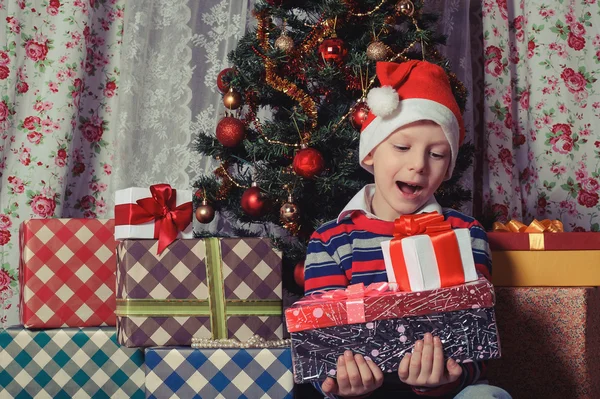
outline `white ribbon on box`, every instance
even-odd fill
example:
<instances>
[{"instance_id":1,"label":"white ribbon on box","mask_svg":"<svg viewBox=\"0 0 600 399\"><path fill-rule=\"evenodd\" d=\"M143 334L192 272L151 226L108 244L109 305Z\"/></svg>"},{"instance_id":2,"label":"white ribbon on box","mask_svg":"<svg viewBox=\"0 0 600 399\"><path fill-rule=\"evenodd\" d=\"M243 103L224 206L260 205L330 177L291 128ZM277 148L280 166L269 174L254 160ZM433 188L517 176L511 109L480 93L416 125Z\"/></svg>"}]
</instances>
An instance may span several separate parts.
<instances>
[{"instance_id":1,"label":"white ribbon on box","mask_svg":"<svg viewBox=\"0 0 600 399\"><path fill-rule=\"evenodd\" d=\"M439 269L431 237L427 235L424 234L420 235L410 236L401 239L401 243L411 291L422 291L436 289L441 287L441 282ZM470 233L468 229L454 229L453 231L456 236L459 248L464 274L464 282L473 281L478 279L473 257L472 250ZM391 240L381 242L381 245L389 283L393 285L397 284L397 279L392 262L390 251Z\"/></svg>"},{"instance_id":2,"label":"white ribbon on box","mask_svg":"<svg viewBox=\"0 0 600 399\"><path fill-rule=\"evenodd\" d=\"M150 221L145 223L136 225L129 224L115 225L115 240L132 239L155 239L155 221ZM115 191L115 206L125 204L136 204L137 200L145 198L152 197L150 188L132 187ZM176 206L179 206L187 202L191 202L193 197L192 191L188 190L176 190ZM192 219L185 230L179 232L177 238L188 239L194 238Z\"/></svg>"}]
</instances>

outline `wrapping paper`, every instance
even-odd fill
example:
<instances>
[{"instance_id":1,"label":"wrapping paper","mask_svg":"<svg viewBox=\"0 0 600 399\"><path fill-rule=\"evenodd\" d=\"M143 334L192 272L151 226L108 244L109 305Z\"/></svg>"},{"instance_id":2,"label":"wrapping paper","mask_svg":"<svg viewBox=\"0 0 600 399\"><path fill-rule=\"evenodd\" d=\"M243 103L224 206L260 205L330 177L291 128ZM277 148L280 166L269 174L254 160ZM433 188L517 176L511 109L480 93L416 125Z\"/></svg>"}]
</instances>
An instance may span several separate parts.
<instances>
[{"instance_id":1,"label":"wrapping paper","mask_svg":"<svg viewBox=\"0 0 600 399\"><path fill-rule=\"evenodd\" d=\"M454 359L458 362L476 361L500 358L500 345L493 308L481 308L419 316L413 316L400 319L380 320L359 324L337 326L291 333L292 339L292 351L294 370L294 379L296 383L303 383L315 380L322 380L329 376L335 376L337 358L347 350L369 357L386 373L396 372L403 355L411 351L416 341L423 338L425 333L429 332L441 338L445 355Z\"/></svg>"},{"instance_id":2,"label":"wrapping paper","mask_svg":"<svg viewBox=\"0 0 600 399\"><path fill-rule=\"evenodd\" d=\"M600 289L596 287L579 287L575 288L545 287L518 288L500 287L497 291L497 305L498 327L502 336L503 358L499 361L489 363L488 376L490 383L506 389L515 398L537 398L558 399L567 398L582 399L600 398L600 320Z\"/></svg>"},{"instance_id":3,"label":"wrapping paper","mask_svg":"<svg viewBox=\"0 0 600 399\"><path fill-rule=\"evenodd\" d=\"M589 267L600 264L600 234L595 232L567 233L529 233L489 232L488 236L494 264L493 283L498 286L576 286L600 286L600 267Z\"/></svg>"},{"instance_id":4,"label":"wrapping paper","mask_svg":"<svg viewBox=\"0 0 600 399\"><path fill-rule=\"evenodd\" d=\"M563 287L600 286L600 251L585 251L492 251L493 265L494 272L491 280L496 286L517 287L533 287L538 286Z\"/></svg>"},{"instance_id":5,"label":"wrapping paper","mask_svg":"<svg viewBox=\"0 0 600 399\"><path fill-rule=\"evenodd\" d=\"M180 348L146 348L146 388L147 398L155 399L180 398L239 398L292 399L293 383L291 354L289 348L281 349L195 349L179 347Z\"/></svg>"},{"instance_id":6,"label":"wrapping paper","mask_svg":"<svg viewBox=\"0 0 600 399\"><path fill-rule=\"evenodd\" d=\"M114 221L105 219L32 219L22 223L21 227L20 300L20 311L21 323L28 328L41 328L111 326L115 326L115 278L116 260L115 255L116 243L113 236Z\"/></svg>"},{"instance_id":7,"label":"wrapping paper","mask_svg":"<svg viewBox=\"0 0 600 399\"><path fill-rule=\"evenodd\" d=\"M491 251L492 250L498 251L503 250L518 251L541 250L558 251L593 250L600 251L600 235L596 232L543 233L522 233L500 232L487 232Z\"/></svg>"},{"instance_id":8,"label":"wrapping paper","mask_svg":"<svg viewBox=\"0 0 600 399\"><path fill-rule=\"evenodd\" d=\"M56 329L41 331L32 331L19 328L0 329L0 398L129 398L142 399L145 394L144 383L145 379L143 367L144 355L142 350L125 348L117 345L115 327L104 328L64 329Z\"/></svg>"},{"instance_id":9,"label":"wrapping paper","mask_svg":"<svg viewBox=\"0 0 600 399\"><path fill-rule=\"evenodd\" d=\"M118 257L117 276L117 323L119 343L131 347L138 347L168 345L190 345L192 336L210 338L236 338L243 342L256 334L268 340L282 339L283 333L281 254L273 248L268 240L259 238L210 238L206 239L177 240L158 256L156 249L157 240L127 240L120 242L117 248Z\"/></svg>"},{"instance_id":10,"label":"wrapping paper","mask_svg":"<svg viewBox=\"0 0 600 399\"><path fill-rule=\"evenodd\" d=\"M115 191L115 218L116 222L115 229L115 239L119 240L135 238L136 239L152 239L157 238L155 230L156 221L151 221L141 224L132 224L128 222L132 216L132 211L131 207L137 207L136 201L142 199L151 197L150 188L145 188L133 187ZM176 190L176 206L180 206L186 203L191 203L193 196L192 191L186 190ZM189 223L184 230L178 232L177 238L191 239L193 236L192 216L190 213Z\"/></svg>"},{"instance_id":11,"label":"wrapping paper","mask_svg":"<svg viewBox=\"0 0 600 399\"><path fill-rule=\"evenodd\" d=\"M363 301L365 321L372 321L430 314L433 313L476 308L485 308L494 306L495 299L493 285L484 278L453 287L442 288L420 292L409 292L387 291L380 293L375 296L366 296ZM328 294L314 294L297 302L285 311L287 329L291 332L349 324L347 302L346 300L322 298Z\"/></svg>"},{"instance_id":12,"label":"wrapping paper","mask_svg":"<svg viewBox=\"0 0 600 399\"><path fill-rule=\"evenodd\" d=\"M404 215L395 221L394 236L393 240L381 242L381 246L389 282L398 286L401 291L421 291L452 286L477 279L472 251L470 233L468 229L452 229L449 223L444 221L443 216L437 212L414 215Z\"/></svg>"}]
</instances>

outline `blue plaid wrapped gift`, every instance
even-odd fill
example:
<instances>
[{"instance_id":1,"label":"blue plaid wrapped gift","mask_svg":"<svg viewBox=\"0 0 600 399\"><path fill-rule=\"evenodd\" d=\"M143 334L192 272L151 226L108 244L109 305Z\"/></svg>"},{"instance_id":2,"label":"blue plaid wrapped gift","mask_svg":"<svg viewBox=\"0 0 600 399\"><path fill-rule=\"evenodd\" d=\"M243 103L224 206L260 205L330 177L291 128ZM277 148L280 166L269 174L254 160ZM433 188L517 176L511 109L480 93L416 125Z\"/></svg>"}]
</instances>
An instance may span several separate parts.
<instances>
[{"instance_id":1,"label":"blue plaid wrapped gift","mask_svg":"<svg viewBox=\"0 0 600 399\"><path fill-rule=\"evenodd\" d=\"M146 349L146 394L148 399L189 398L208 398L285 399L293 399L293 381L291 352L290 348L248 349L231 348L223 349L195 349L187 347L156 347Z\"/></svg>"}]
</instances>

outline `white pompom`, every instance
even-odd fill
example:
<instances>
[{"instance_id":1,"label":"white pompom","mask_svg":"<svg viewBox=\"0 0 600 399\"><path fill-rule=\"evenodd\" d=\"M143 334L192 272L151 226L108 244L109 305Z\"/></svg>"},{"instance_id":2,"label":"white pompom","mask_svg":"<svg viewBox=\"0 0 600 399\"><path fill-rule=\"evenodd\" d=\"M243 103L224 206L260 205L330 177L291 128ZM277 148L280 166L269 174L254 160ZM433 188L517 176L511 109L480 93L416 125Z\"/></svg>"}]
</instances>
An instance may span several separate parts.
<instances>
[{"instance_id":1,"label":"white pompom","mask_svg":"<svg viewBox=\"0 0 600 399\"><path fill-rule=\"evenodd\" d=\"M384 117L391 114L399 105L399 97L397 92L392 86L382 86L370 90L367 96L367 103L371 112L375 115L380 117Z\"/></svg>"}]
</instances>

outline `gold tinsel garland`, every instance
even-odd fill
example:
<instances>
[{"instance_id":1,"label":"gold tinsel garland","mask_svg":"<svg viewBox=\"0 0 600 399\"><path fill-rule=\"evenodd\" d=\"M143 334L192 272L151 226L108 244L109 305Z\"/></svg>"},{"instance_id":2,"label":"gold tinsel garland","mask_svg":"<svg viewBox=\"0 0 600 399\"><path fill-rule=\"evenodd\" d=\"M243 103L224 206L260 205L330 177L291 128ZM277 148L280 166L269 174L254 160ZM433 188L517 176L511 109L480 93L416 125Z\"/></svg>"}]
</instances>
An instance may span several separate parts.
<instances>
[{"instance_id":1,"label":"gold tinsel garland","mask_svg":"<svg viewBox=\"0 0 600 399\"><path fill-rule=\"evenodd\" d=\"M310 122L309 130L315 129L317 125L317 106L315 102L309 95L296 85L278 76L276 65L269 57L264 54L257 53L263 58L265 65L265 82L276 90L282 92L297 102L308 117ZM268 51L268 33L266 29L267 19L262 13L257 16L257 38L264 52ZM302 136L303 141L308 141L310 137L310 133L306 130Z\"/></svg>"}]
</instances>

